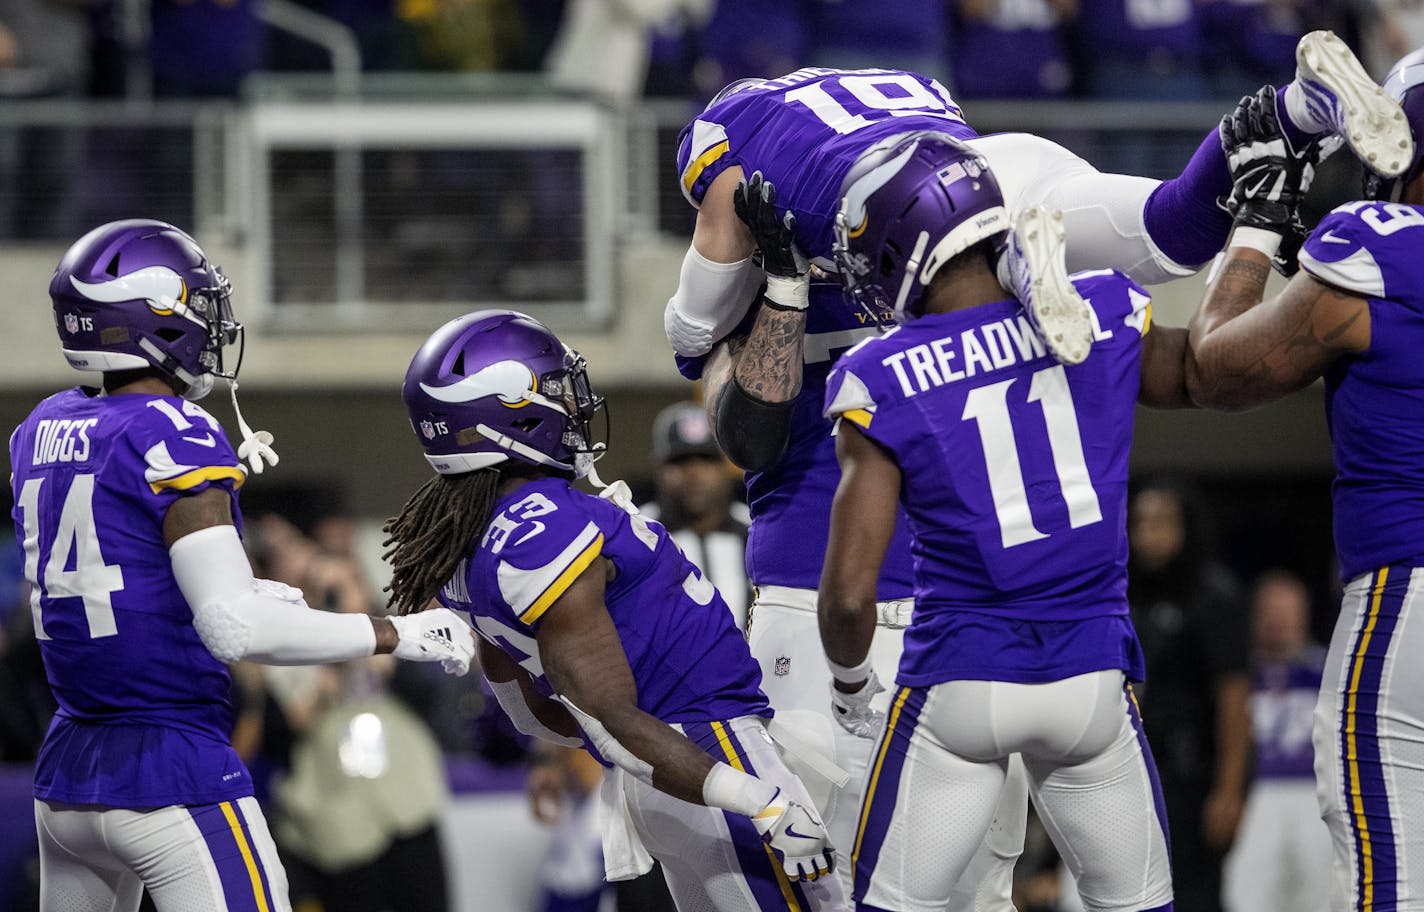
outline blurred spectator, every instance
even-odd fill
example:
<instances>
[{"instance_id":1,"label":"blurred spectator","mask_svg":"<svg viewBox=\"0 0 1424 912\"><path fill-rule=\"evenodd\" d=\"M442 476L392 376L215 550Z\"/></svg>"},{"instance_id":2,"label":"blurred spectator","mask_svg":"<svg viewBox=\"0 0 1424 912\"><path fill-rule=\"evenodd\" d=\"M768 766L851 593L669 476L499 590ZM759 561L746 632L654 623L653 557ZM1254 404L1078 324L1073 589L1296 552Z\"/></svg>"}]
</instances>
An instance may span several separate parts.
<instances>
[{"instance_id":1,"label":"blurred spectator","mask_svg":"<svg viewBox=\"0 0 1424 912\"><path fill-rule=\"evenodd\" d=\"M555 87L617 103L628 103L640 97L647 77L654 28L684 13L700 17L707 10L708 0L570 0L556 40L549 53L545 67Z\"/></svg>"},{"instance_id":2,"label":"blurred spectator","mask_svg":"<svg viewBox=\"0 0 1424 912\"><path fill-rule=\"evenodd\" d=\"M686 400L667 407L657 414L653 424L652 460L655 466L656 501L639 507L641 513L662 523L687 557L702 570L722 594L733 613L739 628L745 630L751 591L745 570L745 553L748 524L745 507L735 500L736 476L715 441L702 406Z\"/></svg>"},{"instance_id":3,"label":"blurred spectator","mask_svg":"<svg viewBox=\"0 0 1424 912\"><path fill-rule=\"evenodd\" d=\"M1094 100L1115 101L1197 100L1208 96L1208 85L1202 66L1206 55L1197 0L1082 0L1075 33L1076 63L1085 93ZM1163 178L1177 174L1182 162L1190 158L1199 141L1199 133L1118 131L1102 135L1103 155L1091 157L1094 164L1107 171Z\"/></svg>"},{"instance_id":4,"label":"blurred spectator","mask_svg":"<svg viewBox=\"0 0 1424 912\"><path fill-rule=\"evenodd\" d=\"M290 773L276 793L278 808L274 830L281 847L296 859L289 867L295 895L305 880L325 909L349 912L442 912L448 908L447 883L437 822L449 796L440 749L428 728L412 711L384 691L394 663L388 656L375 656L334 666L266 667L266 684L294 735ZM301 587L310 605L339 612L365 612L373 597L351 558L316 554L307 561Z\"/></svg>"},{"instance_id":5,"label":"blurred spectator","mask_svg":"<svg viewBox=\"0 0 1424 912\"><path fill-rule=\"evenodd\" d=\"M608 887L605 882L597 795L603 776L602 767L585 751L537 741L531 749L529 774L526 787L532 813L536 820L552 829L549 846L540 868L541 899L536 907L539 912L596 912Z\"/></svg>"},{"instance_id":6,"label":"blurred spectator","mask_svg":"<svg viewBox=\"0 0 1424 912\"><path fill-rule=\"evenodd\" d=\"M84 132L74 127L0 127L0 238L43 238L66 237L78 233L79 200L75 185L84 157ZM0 99L54 99L82 97L89 79L89 8L98 0L0 0Z\"/></svg>"},{"instance_id":7,"label":"blurred spectator","mask_svg":"<svg viewBox=\"0 0 1424 912\"><path fill-rule=\"evenodd\" d=\"M16 610L10 611L0 632L0 763L32 763L57 706L51 693L34 632L27 587L21 593Z\"/></svg>"},{"instance_id":8,"label":"blurred spectator","mask_svg":"<svg viewBox=\"0 0 1424 912\"><path fill-rule=\"evenodd\" d=\"M1210 0L1201 6L1200 11L1210 48L1211 80L1215 95L1228 98L1250 93L1263 83L1282 85L1294 78L1296 45L1301 36L1317 26L1313 21L1320 18L1312 0Z\"/></svg>"},{"instance_id":9,"label":"blurred spectator","mask_svg":"<svg viewBox=\"0 0 1424 912\"><path fill-rule=\"evenodd\" d=\"M236 96L242 80L262 67L265 49L265 27L257 15L258 0L152 0L149 54L154 96L160 98L199 98Z\"/></svg>"},{"instance_id":10,"label":"blurred spectator","mask_svg":"<svg viewBox=\"0 0 1424 912\"><path fill-rule=\"evenodd\" d=\"M811 37L811 50L809 61L812 65L844 69L890 68L916 72L947 83L949 79L948 65L948 47L951 25L948 4L941 0L899 0L890 4L877 0L803 0L806 4Z\"/></svg>"},{"instance_id":11,"label":"blurred spectator","mask_svg":"<svg viewBox=\"0 0 1424 912\"><path fill-rule=\"evenodd\" d=\"M740 78L752 77L773 78L790 72L805 63L809 53L809 26L805 4L800 1L768 4L760 0L717 0L700 38L702 57L697 66L696 81L703 101L709 99L724 86Z\"/></svg>"},{"instance_id":12,"label":"blurred spectator","mask_svg":"<svg viewBox=\"0 0 1424 912\"><path fill-rule=\"evenodd\" d=\"M1310 599L1304 584L1294 575L1278 569L1264 574L1255 587L1252 612L1255 652L1252 679L1251 715L1255 741L1255 780L1250 789L1239 835L1224 865L1224 904L1227 912L1283 912L1320 907L1339 908L1344 897L1335 895L1330 834L1321 817L1315 794L1312 736L1313 717L1325 660L1325 649L1309 641Z\"/></svg>"},{"instance_id":13,"label":"blurred spectator","mask_svg":"<svg viewBox=\"0 0 1424 912\"><path fill-rule=\"evenodd\" d=\"M1078 0L958 0L956 38L953 54L953 91L961 98L1050 98L1064 96L1072 86L1072 71L1061 27L1078 13Z\"/></svg>"},{"instance_id":14,"label":"blurred spectator","mask_svg":"<svg viewBox=\"0 0 1424 912\"><path fill-rule=\"evenodd\" d=\"M398 16L414 29L421 60L426 68L445 71L497 71L511 68L518 62L522 43L522 24L517 4L512 0L397 0Z\"/></svg>"},{"instance_id":15,"label":"blurred spectator","mask_svg":"<svg viewBox=\"0 0 1424 912\"><path fill-rule=\"evenodd\" d=\"M1362 29L1363 61L1376 80L1383 80L1398 58L1424 45L1424 4L1416 0L1374 0L1365 4L1365 22Z\"/></svg>"},{"instance_id":16,"label":"blurred spectator","mask_svg":"<svg viewBox=\"0 0 1424 912\"><path fill-rule=\"evenodd\" d=\"M1177 912L1214 912L1220 908L1222 856L1232 843L1244 805L1250 743L1248 637L1237 589L1228 571L1212 559L1213 540L1207 530L1207 518L1195 492L1181 481L1159 480L1145 485L1132 499L1129 512L1129 602L1146 661L1146 683L1137 689L1146 733L1158 766L1170 829Z\"/></svg>"}]
</instances>

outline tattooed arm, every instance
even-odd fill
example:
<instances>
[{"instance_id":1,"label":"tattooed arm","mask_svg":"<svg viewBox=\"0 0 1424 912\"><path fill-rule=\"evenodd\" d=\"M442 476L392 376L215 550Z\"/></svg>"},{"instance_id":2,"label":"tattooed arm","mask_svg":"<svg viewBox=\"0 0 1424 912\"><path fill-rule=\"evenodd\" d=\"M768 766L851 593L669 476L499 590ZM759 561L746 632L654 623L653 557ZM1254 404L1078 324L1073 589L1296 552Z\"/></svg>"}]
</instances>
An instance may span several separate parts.
<instances>
[{"instance_id":1,"label":"tattooed arm","mask_svg":"<svg viewBox=\"0 0 1424 912\"><path fill-rule=\"evenodd\" d=\"M1370 343L1370 313L1367 299L1331 287L1301 270L1275 298L1261 302L1271 263L1264 253L1240 246L1227 248L1225 260L1204 301L1190 322L1186 380L1192 399L1200 406L1224 410L1239 410L1269 402L1308 385L1342 355L1367 351Z\"/></svg>"},{"instance_id":2,"label":"tattooed arm","mask_svg":"<svg viewBox=\"0 0 1424 912\"><path fill-rule=\"evenodd\" d=\"M723 450L734 463L747 471L763 471L774 466L785 452L789 439L791 415L801 389L806 312L762 306L748 335L729 338L714 349L703 374L708 417Z\"/></svg>"}]
</instances>

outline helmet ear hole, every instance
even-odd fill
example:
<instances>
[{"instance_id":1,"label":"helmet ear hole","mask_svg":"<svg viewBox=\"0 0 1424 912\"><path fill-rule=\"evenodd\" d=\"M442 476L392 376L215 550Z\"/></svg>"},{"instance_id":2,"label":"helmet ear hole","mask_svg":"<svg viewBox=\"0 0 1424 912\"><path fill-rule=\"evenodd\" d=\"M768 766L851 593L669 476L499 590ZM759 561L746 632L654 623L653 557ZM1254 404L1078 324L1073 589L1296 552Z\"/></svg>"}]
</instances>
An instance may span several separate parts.
<instances>
[{"instance_id":1,"label":"helmet ear hole","mask_svg":"<svg viewBox=\"0 0 1424 912\"><path fill-rule=\"evenodd\" d=\"M185 334L183 331L169 327L164 327L156 330L155 334L165 342L172 343L177 341L183 338Z\"/></svg>"},{"instance_id":2,"label":"helmet ear hole","mask_svg":"<svg viewBox=\"0 0 1424 912\"><path fill-rule=\"evenodd\" d=\"M526 434L530 433L539 427L542 423L542 419L535 417L525 417L517 420L511 423L511 427L520 432Z\"/></svg>"},{"instance_id":3,"label":"helmet ear hole","mask_svg":"<svg viewBox=\"0 0 1424 912\"><path fill-rule=\"evenodd\" d=\"M465 352L461 349L452 365L451 372L459 376L466 376L465 363Z\"/></svg>"},{"instance_id":4,"label":"helmet ear hole","mask_svg":"<svg viewBox=\"0 0 1424 912\"><path fill-rule=\"evenodd\" d=\"M119 262L120 254L116 252L107 265L105 272L111 276L115 277L119 277Z\"/></svg>"}]
</instances>

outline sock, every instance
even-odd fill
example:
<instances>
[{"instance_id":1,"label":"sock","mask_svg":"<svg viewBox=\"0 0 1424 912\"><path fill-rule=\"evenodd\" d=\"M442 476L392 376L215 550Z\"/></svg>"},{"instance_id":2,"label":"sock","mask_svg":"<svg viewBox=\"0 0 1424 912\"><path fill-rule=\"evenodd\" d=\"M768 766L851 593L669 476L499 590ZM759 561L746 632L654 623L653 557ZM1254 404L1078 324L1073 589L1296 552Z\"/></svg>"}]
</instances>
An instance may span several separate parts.
<instances>
[{"instance_id":1,"label":"sock","mask_svg":"<svg viewBox=\"0 0 1424 912\"><path fill-rule=\"evenodd\" d=\"M1276 91L1276 112L1290 148L1294 151L1302 149L1317 135L1334 129L1332 124L1321 122L1310 110L1304 92L1295 80Z\"/></svg>"},{"instance_id":2,"label":"sock","mask_svg":"<svg viewBox=\"0 0 1424 912\"><path fill-rule=\"evenodd\" d=\"M1197 267L1209 261L1225 244L1232 226L1232 217L1217 202L1231 193L1232 184L1219 133L1214 128L1205 138L1181 174L1160 184L1150 195L1144 207L1144 222L1149 236L1160 251L1176 263L1188 267Z\"/></svg>"}]
</instances>

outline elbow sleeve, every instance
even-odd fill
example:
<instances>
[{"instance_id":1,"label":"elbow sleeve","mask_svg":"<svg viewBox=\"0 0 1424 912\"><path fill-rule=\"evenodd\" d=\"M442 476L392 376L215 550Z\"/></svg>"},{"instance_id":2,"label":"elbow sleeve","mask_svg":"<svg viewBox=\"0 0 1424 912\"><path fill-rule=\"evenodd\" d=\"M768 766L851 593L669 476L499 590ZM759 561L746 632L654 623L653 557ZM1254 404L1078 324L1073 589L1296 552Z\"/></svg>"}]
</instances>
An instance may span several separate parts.
<instances>
[{"instance_id":1,"label":"elbow sleeve","mask_svg":"<svg viewBox=\"0 0 1424 912\"><path fill-rule=\"evenodd\" d=\"M517 682L513 681L498 682L490 680L489 685L497 701L518 731L526 735L567 747L582 748L584 743L580 740L562 735L544 725L529 707Z\"/></svg>"},{"instance_id":2,"label":"elbow sleeve","mask_svg":"<svg viewBox=\"0 0 1424 912\"><path fill-rule=\"evenodd\" d=\"M193 612L194 627L213 656L226 663L249 659L266 664L286 665L339 661L373 654L376 646L375 633L369 618L363 614L340 614L317 611L306 606L299 591L276 582L255 579L235 528L227 525L206 528L180 538L169 550L175 580Z\"/></svg>"},{"instance_id":3,"label":"elbow sleeve","mask_svg":"<svg viewBox=\"0 0 1424 912\"><path fill-rule=\"evenodd\" d=\"M734 377L726 388L716 410L716 430L718 442L731 460L745 471L764 472L780 461L788 446L794 401L766 402L746 391Z\"/></svg>"},{"instance_id":4,"label":"elbow sleeve","mask_svg":"<svg viewBox=\"0 0 1424 912\"><path fill-rule=\"evenodd\" d=\"M723 337L737 327L749 308L760 285L760 270L754 268L751 258L728 264L716 263L704 257L691 245L683 261L678 289L666 305L664 327L669 342L677 353L686 357L703 356Z\"/></svg>"}]
</instances>

